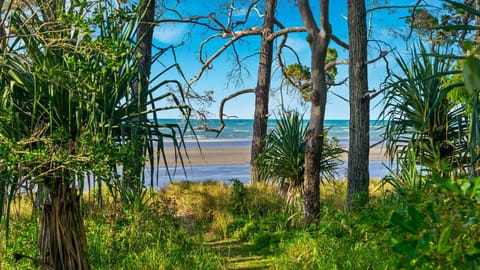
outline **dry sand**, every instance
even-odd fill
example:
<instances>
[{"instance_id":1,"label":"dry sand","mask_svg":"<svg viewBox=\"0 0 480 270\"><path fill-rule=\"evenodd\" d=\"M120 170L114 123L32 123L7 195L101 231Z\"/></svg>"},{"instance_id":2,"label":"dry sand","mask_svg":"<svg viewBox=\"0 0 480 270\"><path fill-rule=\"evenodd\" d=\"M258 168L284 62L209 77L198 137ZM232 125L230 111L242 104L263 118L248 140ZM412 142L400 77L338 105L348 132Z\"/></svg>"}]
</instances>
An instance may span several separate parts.
<instances>
[{"instance_id":1,"label":"dry sand","mask_svg":"<svg viewBox=\"0 0 480 270\"><path fill-rule=\"evenodd\" d=\"M197 148L187 148L188 158L182 150L182 153L185 165L195 166L202 165L208 166L211 165L245 164L250 162L250 148L204 148L200 150ZM370 161L385 161L386 159L382 147L375 147L370 149ZM174 152L173 148L167 148L165 150L169 164L174 164ZM347 161L348 155L349 154L345 153L341 156L342 161Z\"/></svg>"}]
</instances>

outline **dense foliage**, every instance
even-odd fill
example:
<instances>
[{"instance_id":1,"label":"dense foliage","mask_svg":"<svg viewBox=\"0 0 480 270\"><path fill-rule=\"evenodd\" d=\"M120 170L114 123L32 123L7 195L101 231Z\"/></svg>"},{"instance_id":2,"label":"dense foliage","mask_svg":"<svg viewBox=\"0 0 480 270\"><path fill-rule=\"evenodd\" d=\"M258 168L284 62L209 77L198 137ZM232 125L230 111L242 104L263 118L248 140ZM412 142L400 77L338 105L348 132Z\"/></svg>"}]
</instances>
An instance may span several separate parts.
<instances>
[{"instance_id":1,"label":"dense foliage","mask_svg":"<svg viewBox=\"0 0 480 270\"><path fill-rule=\"evenodd\" d=\"M266 137L266 149L257 159L265 182L247 186L237 179L231 180L231 185L213 181L196 184L189 182L171 184L164 190L154 192L146 189L140 180L134 190L124 184L119 167L137 160L144 166L148 156L152 170L160 162L164 139L174 140L175 152L179 153L183 129L177 125L162 125L157 114L164 110L175 109L188 119L189 109L184 104L181 83L160 76L179 65L166 66L145 88L148 98L145 104L138 104L131 91L138 78L135 32L141 17L135 9L113 7L111 2L59 1L51 2L39 0L22 2L8 11L5 21L9 36L0 46L0 269L42 268L47 269L182 269L261 268L288 269L480 269L480 101L480 71L479 49L463 37L462 56L452 57L435 44L430 51L420 44L408 58L397 57L398 68L385 91L386 148L397 168L380 183L373 182L370 187L371 199L364 207L348 213L344 211L345 183L341 181L326 182L323 186L319 222L303 229L302 206L284 201L302 193L307 127L298 113L285 113ZM340 151L336 140L326 140L320 162L324 179L331 178ZM310 71L302 65L292 65L286 70L297 84L308 85ZM421 8L414 26L427 34L436 19ZM447 0L458 12L480 18L480 12L470 6ZM444 28L455 32L480 30L479 26L451 25ZM140 138L145 150L142 156L137 156L134 138ZM83 193L88 176L94 179L96 188ZM171 83L179 88L175 91L155 92ZM327 62L336 60L336 52L330 51ZM173 106L157 107L161 101L170 101ZM329 69L329 80L336 75L336 69ZM152 116L153 122L139 116ZM159 50L158 59L166 50Z\"/></svg>"},{"instance_id":2,"label":"dense foliage","mask_svg":"<svg viewBox=\"0 0 480 270\"><path fill-rule=\"evenodd\" d=\"M97 183L103 182L109 185L112 191L122 191L119 196L127 203L133 202L144 191L143 170L147 154L152 165L160 163L160 156L154 157L154 151L162 152L164 138L172 139L178 149L177 135L184 133L179 125L163 125L158 122L158 114L164 110L176 109L188 119L188 107L184 105L181 87L175 94L168 90L153 97L154 92L170 83L180 86L178 82L172 80L158 81L159 76L141 89L149 98L139 105L132 92L133 86L139 78L135 33L140 16L134 8L117 8L107 1L21 1L9 6L4 21L9 34L4 47L0 48L0 93L1 99L0 122L0 219L6 215L8 221L11 202L17 193L36 191L36 203L42 210L39 239L40 259L43 268L68 269L90 269L86 256L86 240L79 196L86 186L85 179L92 179ZM135 160L139 160L141 175L137 175L135 188L124 188L120 167ZM131 146L138 137L145 146L145 152L137 156ZM158 107L157 102L172 99L172 105ZM138 121L140 115L152 117L155 121L150 121L145 117ZM166 52L162 50L157 57Z\"/></svg>"}]
</instances>

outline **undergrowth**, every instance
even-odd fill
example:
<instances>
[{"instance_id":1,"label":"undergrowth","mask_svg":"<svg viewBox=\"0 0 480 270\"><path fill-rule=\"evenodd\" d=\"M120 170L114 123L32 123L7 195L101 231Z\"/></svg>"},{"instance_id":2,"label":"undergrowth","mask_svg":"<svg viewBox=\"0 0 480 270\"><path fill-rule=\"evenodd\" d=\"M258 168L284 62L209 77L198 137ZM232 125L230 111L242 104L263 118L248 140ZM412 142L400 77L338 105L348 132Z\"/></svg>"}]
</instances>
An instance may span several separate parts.
<instances>
[{"instance_id":1,"label":"undergrowth","mask_svg":"<svg viewBox=\"0 0 480 270\"><path fill-rule=\"evenodd\" d=\"M479 209L480 179L453 181L438 178L427 192L415 193L400 197L382 186L377 182L372 182L371 199L367 206L358 212L344 212L345 182L328 183L322 186L322 205L320 222L307 230L302 228L302 210L297 206L287 206L278 194L274 186L261 184L245 185L236 179L227 184L213 181L198 183L186 182L171 184L164 190L156 192L147 192L142 203L131 207L115 203L105 193L100 203L94 191L84 196L84 215L87 231L89 259L92 269L442 269L478 269L480 256L479 229L480 213ZM38 257L37 251L38 217L32 209L29 200L18 200L10 221L9 240L5 238L5 221L1 224L0 245L0 269L32 269L39 268L30 260L13 261L15 252L32 257Z\"/></svg>"}]
</instances>

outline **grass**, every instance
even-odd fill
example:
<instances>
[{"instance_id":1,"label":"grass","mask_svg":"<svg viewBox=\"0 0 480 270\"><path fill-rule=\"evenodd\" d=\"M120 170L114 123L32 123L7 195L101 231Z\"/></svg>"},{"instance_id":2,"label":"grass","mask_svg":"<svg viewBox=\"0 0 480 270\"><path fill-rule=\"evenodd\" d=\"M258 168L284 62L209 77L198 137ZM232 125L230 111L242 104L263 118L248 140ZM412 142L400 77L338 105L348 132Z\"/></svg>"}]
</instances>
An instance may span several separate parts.
<instances>
[{"instance_id":1,"label":"grass","mask_svg":"<svg viewBox=\"0 0 480 270\"><path fill-rule=\"evenodd\" d=\"M379 182L372 182L372 195L369 204L361 212L347 213L343 211L346 181L332 182L322 186L322 205L321 220L318 226L306 230L301 227L302 221L301 211L294 206L287 206L278 195L274 186L256 185L227 185L213 180L200 183L183 182L169 185L166 189L147 195L141 207L128 208L114 203L105 193L101 205L94 194L85 194L84 213L88 240L89 260L93 269L397 269L400 256L393 248L392 239L398 236L390 221L391 212L402 210L403 205L392 198L388 189L382 189ZM38 258L36 245L38 217L32 210L30 200L15 200L8 242L5 233L3 220L0 238L0 269L35 269L35 265L28 260L14 261L12 254L17 252ZM410 268L408 260L402 268ZM469 235L462 234L463 239Z\"/></svg>"}]
</instances>

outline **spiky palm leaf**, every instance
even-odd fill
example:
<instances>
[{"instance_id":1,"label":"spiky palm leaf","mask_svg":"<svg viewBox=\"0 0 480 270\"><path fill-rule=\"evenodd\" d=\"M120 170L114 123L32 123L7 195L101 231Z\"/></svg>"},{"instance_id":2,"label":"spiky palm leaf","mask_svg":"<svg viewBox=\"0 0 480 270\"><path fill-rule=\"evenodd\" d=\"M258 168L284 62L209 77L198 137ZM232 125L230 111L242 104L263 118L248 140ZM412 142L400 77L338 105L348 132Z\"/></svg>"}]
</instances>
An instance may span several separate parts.
<instances>
[{"instance_id":1,"label":"spiky palm leaf","mask_svg":"<svg viewBox=\"0 0 480 270\"><path fill-rule=\"evenodd\" d=\"M138 19L133 11L119 14L110 2L58 1L27 1L8 16L9 37L8 46L0 50L0 140L2 144L0 156L0 203L3 210L4 200L8 200L22 183L35 183L47 196L43 204L43 212L41 237L43 262L47 265L60 269L88 269L85 253L86 246L76 187L77 183L82 189L85 172L114 175L123 153L121 145L132 140L132 129L141 130L150 160L159 162L161 158L154 158L154 147L163 151L163 138L171 138L178 148L177 136L182 137L184 129L177 125L163 125L157 122L159 112L170 109L179 109L188 120L189 110L174 94L155 95L157 90L174 81L168 80L157 82L143 89L150 97L146 104L140 104L132 101L131 88L137 77L135 46L133 35ZM156 101L172 98L176 103L168 107L158 107ZM131 120L139 115L153 115L155 122L146 120L141 122ZM111 184L117 183L108 178L97 177ZM139 110L144 105L148 111Z\"/></svg>"},{"instance_id":2,"label":"spiky palm leaf","mask_svg":"<svg viewBox=\"0 0 480 270\"><path fill-rule=\"evenodd\" d=\"M294 196L302 192L304 176L304 164L306 143L305 141L308 127L304 122L301 115L297 112L288 112L281 115L274 128L266 135L266 145L263 152L258 156L256 162L259 163L261 180L274 182L279 185L280 191L289 202L293 202ZM321 173L323 179L328 179L332 177L338 166L339 156L343 151L336 143L327 141L324 147L321 163Z\"/></svg>"},{"instance_id":3,"label":"spiky palm leaf","mask_svg":"<svg viewBox=\"0 0 480 270\"><path fill-rule=\"evenodd\" d=\"M465 148L464 135L466 131L466 123L463 108L459 106L455 106L448 100L447 95L450 90L458 85L446 85L446 75L451 74L452 65L451 61L435 57L428 53L421 44L418 52L415 47L410 57L410 63L401 57L397 57L397 62L400 72L394 75L384 99L384 118L388 120L385 131L386 149L391 159L405 159L407 153L412 152L411 147L418 156L417 160L420 164L428 167L440 173L447 173L445 163L455 170L462 163L460 154Z\"/></svg>"}]
</instances>

